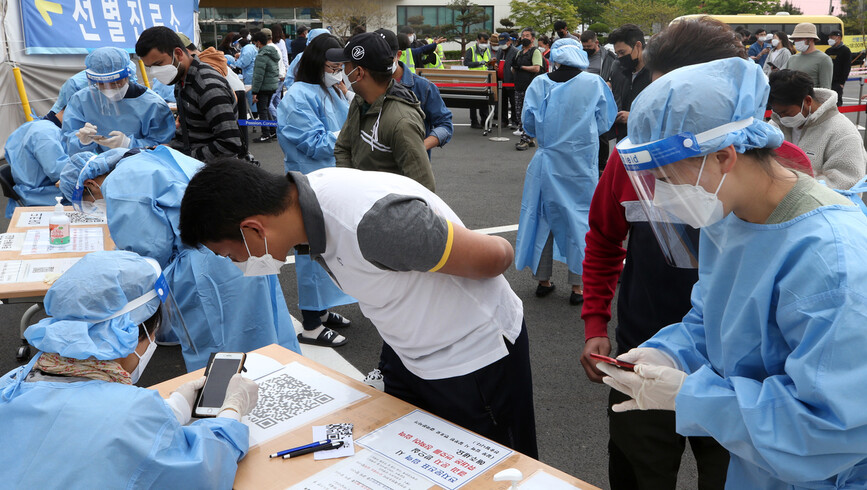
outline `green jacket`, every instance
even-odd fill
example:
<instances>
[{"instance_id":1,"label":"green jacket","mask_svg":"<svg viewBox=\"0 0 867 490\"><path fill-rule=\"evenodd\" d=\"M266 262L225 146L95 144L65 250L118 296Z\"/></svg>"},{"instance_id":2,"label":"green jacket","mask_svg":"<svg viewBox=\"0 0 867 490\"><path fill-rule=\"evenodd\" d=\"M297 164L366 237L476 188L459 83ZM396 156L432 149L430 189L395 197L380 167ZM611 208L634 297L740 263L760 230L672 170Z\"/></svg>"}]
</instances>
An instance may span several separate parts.
<instances>
[{"instance_id":1,"label":"green jacket","mask_svg":"<svg viewBox=\"0 0 867 490\"><path fill-rule=\"evenodd\" d=\"M368 170L389 172L407 176L435 192L435 182L429 158L424 147L424 114L416 97L410 89L392 80L385 94L381 95L362 115L362 107L367 104L361 96L356 95L349 108L348 115L335 144L336 166Z\"/></svg>"},{"instance_id":2,"label":"green jacket","mask_svg":"<svg viewBox=\"0 0 867 490\"><path fill-rule=\"evenodd\" d=\"M252 84L252 93L255 94L259 92L272 92L276 91L279 83L279 67L280 55L276 48L273 44L267 44L260 49L255 59L254 70Z\"/></svg>"}]
</instances>

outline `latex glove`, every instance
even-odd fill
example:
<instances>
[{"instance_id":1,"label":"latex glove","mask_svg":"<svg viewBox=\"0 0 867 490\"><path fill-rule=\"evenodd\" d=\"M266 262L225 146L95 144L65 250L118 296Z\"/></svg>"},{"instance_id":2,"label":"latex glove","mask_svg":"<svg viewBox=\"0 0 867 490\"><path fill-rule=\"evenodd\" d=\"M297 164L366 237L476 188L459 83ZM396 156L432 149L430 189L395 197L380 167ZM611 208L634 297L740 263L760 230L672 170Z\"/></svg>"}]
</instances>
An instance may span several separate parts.
<instances>
[{"instance_id":1,"label":"latex glove","mask_svg":"<svg viewBox=\"0 0 867 490\"><path fill-rule=\"evenodd\" d=\"M236 412L240 417L249 414L255 407L258 401L258 393L259 387L256 382L243 377L239 372L231 378L226 391L226 397L221 408L219 416L223 416L222 412L228 410Z\"/></svg>"},{"instance_id":2,"label":"latex glove","mask_svg":"<svg viewBox=\"0 0 867 490\"><path fill-rule=\"evenodd\" d=\"M119 131L113 131L109 133L109 137L104 138L96 140L98 144L112 149L117 148L129 148L131 141L129 137Z\"/></svg>"},{"instance_id":3,"label":"latex glove","mask_svg":"<svg viewBox=\"0 0 867 490\"><path fill-rule=\"evenodd\" d=\"M603 363L598 363L596 368L608 374L602 381L607 385L633 398L634 399L612 406L613 412L621 412L638 409L643 410L675 410L675 401L678 393L688 374L677 369L665 366L641 364L636 365L634 372L622 369Z\"/></svg>"},{"instance_id":4,"label":"latex glove","mask_svg":"<svg viewBox=\"0 0 867 490\"><path fill-rule=\"evenodd\" d=\"M84 126L77 131L76 135L79 139L82 145L88 145L94 141L94 136L97 136L97 128L95 125L86 122Z\"/></svg>"},{"instance_id":5,"label":"latex glove","mask_svg":"<svg viewBox=\"0 0 867 490\"><path fill-rule=\"evenodd\" d=\"M631 349L627 352L617 357L618 360L634 364L642 364L663 366L678 369L679 367L673 358L665 352L655 348L646 348L640 347Z\"/></svg>"},{"instance_id":6,"label":"latex glove","mask_svg":"<svg viewBox=\"0 0 867 490\"><path fill-rule=\"evenodd\" d=\"M199 391L205 385L206 377L203 376L195 380L185 383L172 393L166 402L172 410L181 425L185 425L190 422L193 408Z\"/></svg>"}]
</instances>

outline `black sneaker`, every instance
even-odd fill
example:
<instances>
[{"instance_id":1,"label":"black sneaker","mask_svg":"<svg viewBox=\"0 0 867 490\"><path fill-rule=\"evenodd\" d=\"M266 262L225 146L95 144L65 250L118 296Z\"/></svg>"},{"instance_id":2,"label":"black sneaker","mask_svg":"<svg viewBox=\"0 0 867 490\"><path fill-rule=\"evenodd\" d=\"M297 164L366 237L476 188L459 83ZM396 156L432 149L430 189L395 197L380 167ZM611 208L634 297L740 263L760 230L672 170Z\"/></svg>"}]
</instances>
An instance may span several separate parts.
<instances>
[{"instance_id":1,"label":"black sneaker","mask_svg":"<svg viewBox=\"0 0 867 490\"><path fill-rule=\"evenodd\" d=\"M555 284L551 282L550 286L545 286L541 284L538 285L535 293L537 297L544 297L548 295L555 290Z\"/></svg>"},{"instance_id":2,"label":"black sneaker","mask_svg":"<svg viewBox=\"0 0 867 490\"><path fill-rule=\"evenodd\" d=\"M523 141L521 141L515 145L515 149L519 151L524 151L528 149L529 145L527 141L521 140Z\"/></svg>"},{"instance_id":3,"label":"black sneaker","mask_svg":"<svg viewBox=\"0 0 867 490\"><path fill-rule=\"evenodd\" d=\"M271 140L273 138L272 137L268 135L264 135L260 137L253 140L254 142L261 143L267 142Z\"/></svg>"}]
</instances>

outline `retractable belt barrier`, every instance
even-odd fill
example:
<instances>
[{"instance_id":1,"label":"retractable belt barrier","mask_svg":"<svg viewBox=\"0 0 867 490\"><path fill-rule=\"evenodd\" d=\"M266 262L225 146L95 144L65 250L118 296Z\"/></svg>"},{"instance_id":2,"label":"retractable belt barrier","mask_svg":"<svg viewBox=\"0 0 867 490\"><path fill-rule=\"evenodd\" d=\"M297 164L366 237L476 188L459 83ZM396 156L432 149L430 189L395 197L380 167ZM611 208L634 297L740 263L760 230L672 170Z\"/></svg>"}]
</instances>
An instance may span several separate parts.
<instances>
[{"instance_id":1,"label":"retractable belt barrier","mask_svg":"<svg viewBox=\"0 0 867 490\"><path fill-rule=\"evenodd\" d=\"M867 111L867 104L858 104L860 105L841 106L837 108L840 113L850 113L863 112ZM772 110L766 110L764 118L770 118L772 114Z\"/></svg>"}]
</instances>

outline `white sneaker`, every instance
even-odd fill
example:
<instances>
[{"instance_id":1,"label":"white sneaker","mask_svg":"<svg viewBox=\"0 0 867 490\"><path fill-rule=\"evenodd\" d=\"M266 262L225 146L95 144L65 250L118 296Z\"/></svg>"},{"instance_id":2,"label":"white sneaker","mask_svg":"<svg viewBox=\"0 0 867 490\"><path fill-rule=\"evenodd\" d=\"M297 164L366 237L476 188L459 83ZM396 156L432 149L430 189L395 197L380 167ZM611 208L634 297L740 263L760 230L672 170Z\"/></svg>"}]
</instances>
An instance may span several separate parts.
<instances>
[{"instance_id":1,"label":"white sneaker","mask_svg":"<svg viewBox=\"0 0 867 490\"><path fill-rule=\"evenodd\" d=\"M517 136L521 136L523 133L523 131L519 129L517 130L515 130L512 134Z\"/></svg>"},{"instance_id":2,"label":"white sneaker","mask_svg":"<svg viewBox=\"0 0 867 490\"><path fill-rule=\"evenodd\" d=\"M380 391L384 391L384 382L382 372L378 369L374 369L364 378L363 382L368 385Z\"/></svg>"}]
</instances>

